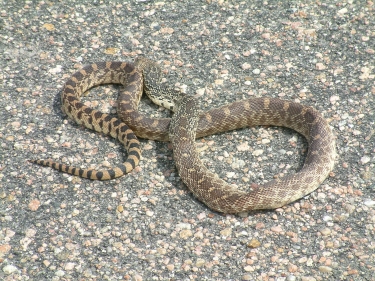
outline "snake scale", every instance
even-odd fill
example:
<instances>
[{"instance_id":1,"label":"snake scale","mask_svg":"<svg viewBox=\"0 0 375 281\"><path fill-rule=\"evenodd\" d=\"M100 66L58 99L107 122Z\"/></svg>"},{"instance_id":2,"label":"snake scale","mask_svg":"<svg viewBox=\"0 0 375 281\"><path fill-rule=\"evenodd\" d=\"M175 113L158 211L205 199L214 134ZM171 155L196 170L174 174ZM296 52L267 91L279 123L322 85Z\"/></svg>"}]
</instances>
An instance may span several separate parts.
<instances>
[{"instance_id":1,"label":"snake scale","mask_svg":"<svg viewBox=\"0 0 375 281\"><path fill-rule=\"evenodd\" d=\"M154 119L144 116L137 109L142 91L134 88L141 87L136 84L132 90L125 89L119 96L118 105L118 113L120 117L134 132L138 137L164 141L171 140L174 158L180 177L194 195L212 209L224 213L237 213L250 210L263 209L272 209L280 207L301 198L316 189L325 179L333 168L336 153L334 137L328 124L318 111L309 106L274 98L255 98L236 102L198 114L197 101L194 97L177 92L161 84L160 79L161 72L158 64L141 56L135 63L135 72L143 73L143 82L144 90L152 100L158 104L174 111L173 119L167 118ZM297 173L273 180L256 189L249 192L243 192L228 184L206 168L200 160L195 144L195 138L235 129L258 125L267 125L288 127L302 134L307 140L309 148L303 167ZM123 70L119 67L103 67L104 63L96 65L96 70L102 68L102 72L112 72L108 77L118 77ZM87 87L72 89L72 96L78 97ZM63 96L63 103L66 111L73 104ZM76 113L80 110L71 110L73 119L79 122ZM83 123L88 127L94 127L89 124ZM95 74L91 79L96 81ZM120 80L112 80L115 84ZM106 122L98 126L106 126ZM85 78L80 76L83 82ZM107 65L113 64L108 61Z\"/></svg>"}]
</instances>

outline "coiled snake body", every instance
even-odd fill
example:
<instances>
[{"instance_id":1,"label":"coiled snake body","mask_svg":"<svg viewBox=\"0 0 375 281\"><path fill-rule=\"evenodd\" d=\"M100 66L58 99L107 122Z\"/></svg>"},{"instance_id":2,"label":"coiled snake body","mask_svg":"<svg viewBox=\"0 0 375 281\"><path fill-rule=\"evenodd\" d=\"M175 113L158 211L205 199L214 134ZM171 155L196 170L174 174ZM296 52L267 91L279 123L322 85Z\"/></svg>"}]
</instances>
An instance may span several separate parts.
<instances>
[{"instance_id":1,"label":"coiled snake body","mask_svg":"<svg viewBox=\"0 0 375 281\"><path fill-rule=\"evenodd\" d=\"M318 111L308 106L273 98L256 98L237 102L199 114L196 99L190 96L178 93L160 84L160 68L156 63L144 58L138 58L135 63L136 68L144 73L144 89L154 102L171 109L175 112L172 119L166 118L156 119L143 116L137 109L140 97L142 91L125 91L119 96L118 113L121 119L140 137L165 141L170 140L172 144L174 159L182 180L197 198L214 210L226 213L236 213L251 210L277 208L296 200L315 190L324 180L333 168L335 156L335 144L333 135L328 124ZM207 169L200 160L195 145L195 138L238 128L257 125L268 125L288 127L302 134L308 141L308 152L302 169L296 173L269 182L253 191L247 192L240 191L229 185ZM114 67L107 68L106 72L112 72L112 76L118 76L120 71ZM72 103L68 100L65 103L65 112ZM73 109L73 118L77 121L77 117ZM76 90L76 97L81 94ZM160 93L163 98L157 98Z\"/></svg>"},{"instance_id":2,"label":"coiled snake body","mask_svg":"<svg viewBox=\"0 0 375 281\"><path fill-rule=\"evenodd\" d=\"M141 74L131 63L117 62L99 62L87 66L74 74L64 85L61 97L62 109L68 116L79 124L82 124L88 128L96 131L104 133L118 139L124 145L128 153L128 159L122 164L109 170L82 169L67 165L62 164L52 160L31 160L30 162L44 166L48 166L59 171L94 180L110 180L121 176L131 171L139 162L141 153L140 144L135 135L128 126L116 118L92 109L80 102L79 98L84 92L93 87L98 85L112 83L123 84L125 87L125 91L136 93L140 96L142 92L143 79Z\"/></svg>"}]
</instances>

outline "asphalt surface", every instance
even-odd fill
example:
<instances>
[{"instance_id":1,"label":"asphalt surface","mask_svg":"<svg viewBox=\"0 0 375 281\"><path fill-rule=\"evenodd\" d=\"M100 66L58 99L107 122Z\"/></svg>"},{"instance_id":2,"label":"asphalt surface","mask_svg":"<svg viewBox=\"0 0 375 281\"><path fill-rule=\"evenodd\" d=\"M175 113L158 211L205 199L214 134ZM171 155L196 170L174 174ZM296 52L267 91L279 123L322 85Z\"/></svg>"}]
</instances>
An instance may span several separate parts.
<instances>
[{"instance_id":1,"label":"asphalt surface","mask_svg":"<svg viewBox=\"0 0 375 281\"><path fill-rule=\"evenodd\" d=\"M0 279L5 280L351 280L375 280L375 40L375 4L371 1L132 1L7 1L0 2ZM236 215L224 215L212 211L193 197L179 179L170 144L142 139L142 161L135 171L119 179L103 182L82 179L30 164L26 159L49 158L84 167L107 167L123 161L127 154L117 141L77 125L61 112L59 97L63 83L82 66L97 61L133 61L140 54L159 62L164 70L166 83L199 98L201 111L251 97L277 97L313 106L326 117L336 136L338 155L333 172L316 191L302 199L277 210L252 212ZM302 166L307 147L303 138L291 130L266 126L237 130L197 140L203 161L223 179L244 189L297 170ZM116 102L119 86L108 85L93 89L84 100L88 105L116 115ZM152 116L170 116L169 111L160 109L145 98L141 100L141 110Z\"/></svg>"}]
</instances>

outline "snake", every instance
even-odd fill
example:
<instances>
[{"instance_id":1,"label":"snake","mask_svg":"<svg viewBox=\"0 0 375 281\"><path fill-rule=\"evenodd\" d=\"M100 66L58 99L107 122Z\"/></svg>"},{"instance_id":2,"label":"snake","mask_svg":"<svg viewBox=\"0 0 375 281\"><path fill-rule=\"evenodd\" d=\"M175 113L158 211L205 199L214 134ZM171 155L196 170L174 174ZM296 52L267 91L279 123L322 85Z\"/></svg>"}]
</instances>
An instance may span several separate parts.
<instances>
[{"instance_id":1,"label":"snake","mask_svg":"<svg viewBox=\"0 0 375 281\"><path fill-rule=\"evenodd\" d=\"M143 57L138 57L134 64L115 62L94 63L84 71L80 71L65 85L62 96L63 110L75 121L99 132L102 131L112 136L115 127L127 127L125 136L133 141L132 133L141 138L163 141L171 141L174 161L181 179L196 198L215 211L225 213L238 213L253 210L278 208L297 200L314 191L326 179L333 168L336 155L334 135L328 123L318 111L310 106L276 98L262 97L238 101L203 112L199 112L197 98L174 90L161 82L161 67L155 62ZM296 173L274 179L255 189L248 192L242 191L229 184L207 169L200 159L194 139L231 130L261 125L289 127L307 138L308 150L303 167ZM115 118L106 116L107 122L103 121L103 114L80 105L78 97L90 87L103 83L120 83L125 85L125 89L119 94L117 110L122 123ZM142 88L153 102L174 112L172 118L151 118L139 112L138 107L142 93ZM72 173L75 168L50 161L38 160L35 163L51 167L63 172ZM132 158L131 168L139 162L140 149L134 140L132 149L127 152ZM90 179L114 179L113 172L92 171ZM108 120L116 120L117 126L110 126ZM119 174L130 171L121 168ZM82 176L85 170L73 174ZM86 121L82 120L82 116L86 116ZM130 70L124 72L124 67Z\"/></svg>"},{"instance_id":2,"label":"snake","mask_svg":"<svg viewBox=\"0 0 375 281\"><path fill-rule=\"evenodd\" d=\"M131 63L112 61L114 62L99 62L88 65L84 67L75 73L67 80L62 89L61 96L62 111L66 113L70 118L79 124L95 131L109 135L114 138L118 139L125 147L127 151L127 158L124 163L115 167L105 170L99 170L88 168L79 168L52 160L37 159L28 161L43 166L47 166L59 171L77 176L94 180L111 180L122 176L133 170L139 163L141 155L141 150L139 141L133 131L123 122L117 118L88 107L80 101L80 96L84 94L89 89L99 85L111 83L124 85L124 92L128 91L138 95L142 93L143 89L143 77L141 72Z\"/></svg>"}]
</instances>

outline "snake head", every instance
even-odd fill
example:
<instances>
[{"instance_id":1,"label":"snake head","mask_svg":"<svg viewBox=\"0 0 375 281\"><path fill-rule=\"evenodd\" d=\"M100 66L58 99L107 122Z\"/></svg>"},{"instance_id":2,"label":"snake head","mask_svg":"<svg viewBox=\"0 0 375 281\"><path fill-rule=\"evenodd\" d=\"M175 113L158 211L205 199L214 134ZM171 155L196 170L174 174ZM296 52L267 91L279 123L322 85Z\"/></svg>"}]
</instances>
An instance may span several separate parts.
<instances>
[{"instance_id":1,"label":"snake head","mask_svg":"<svg viewBox=\"0 0 375 281\"><path fill-rule=\"evenodd\" d=\"M151 84L152 85L160 83L161 79L162 70L159 64L154 61L153 61L142 56L140 56L136 58L134 63L135 67L143 73L146 88L149 88Z\"/></svg>"}]
</instances>

